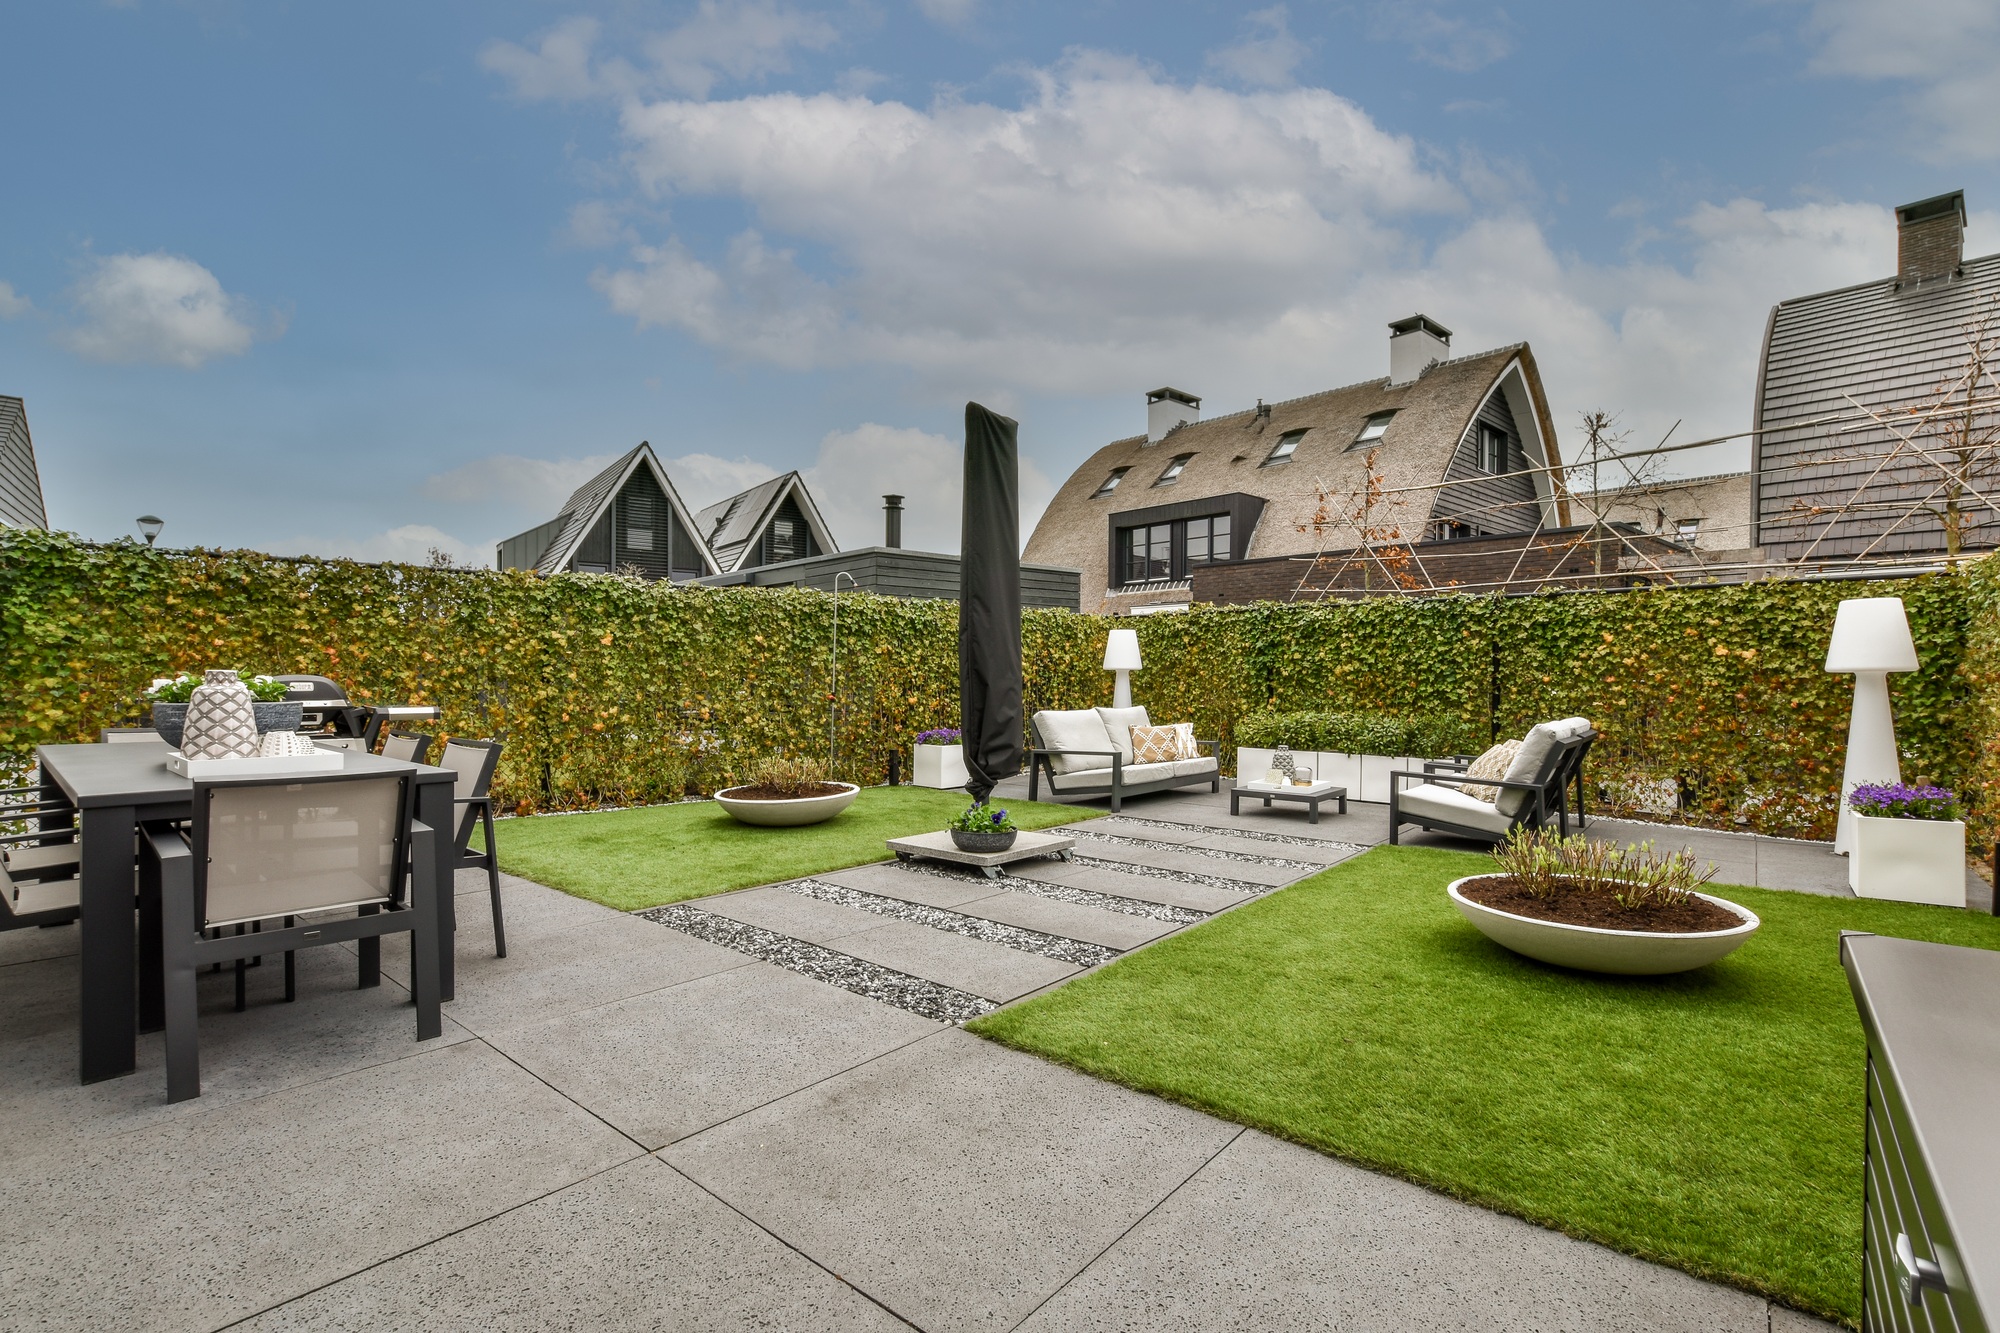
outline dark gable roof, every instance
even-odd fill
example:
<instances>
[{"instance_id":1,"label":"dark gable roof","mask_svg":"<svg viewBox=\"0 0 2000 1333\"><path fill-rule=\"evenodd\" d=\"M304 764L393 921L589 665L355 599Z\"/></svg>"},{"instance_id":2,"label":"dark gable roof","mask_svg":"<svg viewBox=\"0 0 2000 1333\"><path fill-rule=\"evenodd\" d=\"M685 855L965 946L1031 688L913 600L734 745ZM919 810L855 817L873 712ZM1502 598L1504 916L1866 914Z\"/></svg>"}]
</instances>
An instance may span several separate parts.
<instances>
[{"instance_id":1,"label":"dark gable roof","mask_svg":"<svg viewBox=\"0 0 2000 1333\"><path fill-rule=\"evenodd\" d=\"M610 502L621 482L637 467L650 467L681 522L701 541L701 535L666 472L647 442L642 442L575 490L554 519L540 527L554 530L541 554L534 559L534 568L543 573L555 573L566 567L579 545ZM720 572L721 568L704 542L700 551L709 573Z\"/></svg>"},{"instance_id":2,"label":"dark gable roof","mask_svg":"<svg viewBox=\"0 0 2000 1333\"><path fill-rule=\"evenodd\" d=\"M735 571L747 551L767 527L787 496L795 498L822 551L836 554L839 548L798 472L792 470L702 509L694 520L697 531L713 555L721 572Z\"/></svg>"},{"instance_id":3,"label":"dark gable roof","mask_svg":"<svg viewBox=\"0 0 2000 1333\"><path fill-rule=\"evenodd\" d=\"M1944 479L1938 468L1908 454L1876 475L1875 469L1895 441L1879 427L1833 435L1825 418L1855 415L1855 402L1891 418L1906 408L1936 401L1940 387L1961 373L1967 354L1965 327L1979 311L2000 297L2000 254L1964 260L1958 280L1926 283L1904 290L1893 277L1784 301L1773 308L1767 328L1755 407L1756 539L1776 559L1859 555L1874 544L1874 555L1941 553L1944 542L1938 522L1903 521L1903 507L1922 499ZM1968 544L1991 546L2000 538L2000 520L1974 506ZM1869 475L1867 511L1837 518L1823 511L1848 501Z\"/></svg>"},{"instance_id":4,"label":"dark gable roof","mask_svg":"<svg viewBox=\"0 0 2000 1333\"><path fill-rule=\"evenodd\" d=\"M1249 552L1250 558L1315 550L1319 540L1311 531L1321 486L1334 495L1359 489L1365 473L1365 450L1347 451L1369 416L1392 409L1397 413L1379 447L1376 467L1387 488L1429 486L1441 480L1477 411L1510 366L1520 361L1538 427L1556 467L1561 464L1532 352L1524 342L1438 363L1412 383L1391 387L1386 376L1180 426L1154 445L1143 434L1115 441L1094 452L1067 480L1043 514L1023 554L1027 560L1082 569L1084 610L1095 609L1095 597L1106 587L1109 513L1235 492L1267 501ZM1433 493L1411 492L1385 517L1409 532L1420 531L1429 519ZM1262 466L1281 436L1300 429L1306 432L1288 463ZM1193 454L1179 480L1170 486L1153 485L1172 459L1181 454ZM1112 496L1092 498L1109 473L1120 466L1129 470ZM1518 423L1525 436L1531 423Z\"/></svg>"},{"instance_id":5,"label":"dark gable roof","mask_svg":"<svg viewBox=\"0 0 2000 1333\"><path fill-rule=\"evenodd\" d=\"M25 528L47 528L45 505L23 399L0 394L0 524Z\"/></svg>"}]
</instances>

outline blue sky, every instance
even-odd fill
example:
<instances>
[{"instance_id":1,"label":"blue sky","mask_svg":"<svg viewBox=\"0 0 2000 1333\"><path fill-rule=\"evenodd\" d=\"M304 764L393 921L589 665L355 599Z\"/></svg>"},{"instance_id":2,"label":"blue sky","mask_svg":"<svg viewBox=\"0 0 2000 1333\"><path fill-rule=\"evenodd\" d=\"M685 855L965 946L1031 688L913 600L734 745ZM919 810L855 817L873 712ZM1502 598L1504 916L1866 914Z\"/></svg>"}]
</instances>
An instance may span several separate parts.
<instances>
[{"instance_id":1,"label":"blue sky","mask_svg":"<svg viewBox=\"0 0 2000 1333\"><path fill-rule=\"evenodd\" d=\"M1456 351L1531 341L1567 446L1579 411L1614 410L1637 441L1743 429L1765 311L1774 300L1893 272L1893 205L1958 187L1968 191L1972 254L2000 250L2000 7L1987 0L1627 5L1210 5L1033 2L310 5L219 1L42 5L13 0L4 9L10 76L0 83L0 392L26 397L54 525L108 540L149 510L167 519L165 542L408 559L433 546L484 563L494 540L542 520L603 460L649 438L696 505L785 468L807 469L845 545L875 540L879 491L911 495L910 544L952 548L959 413L970 396L1020 417L1030 505L1106 440L1143 429L1142 392L1171 382L1222 412L1384 374L1386 321L1420 309L1456 330ZM1677 456L1683 473L1740 466L1740 449Z\"/></svg>"}]
</instances>

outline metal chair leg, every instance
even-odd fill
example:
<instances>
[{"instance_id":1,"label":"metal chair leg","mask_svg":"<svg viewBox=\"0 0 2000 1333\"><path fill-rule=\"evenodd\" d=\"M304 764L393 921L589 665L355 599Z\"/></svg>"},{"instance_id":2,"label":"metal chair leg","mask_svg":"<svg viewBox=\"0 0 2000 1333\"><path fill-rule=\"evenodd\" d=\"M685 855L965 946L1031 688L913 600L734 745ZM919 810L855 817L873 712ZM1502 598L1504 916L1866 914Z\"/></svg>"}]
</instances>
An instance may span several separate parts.
<instances>
[{"instance_id":1,"label":"metal chair leg","mask_svg":"<svg viewBox=\"0 0 2000 1333\"><path fill-rule=\"evenodd\" d=\"M497 850L490 807L482 807L481 814L486 844L486 867L488 871L491 906L496 944L496 958L507 957L503 912L497 863Z\"/></svg>"}]
</instances>

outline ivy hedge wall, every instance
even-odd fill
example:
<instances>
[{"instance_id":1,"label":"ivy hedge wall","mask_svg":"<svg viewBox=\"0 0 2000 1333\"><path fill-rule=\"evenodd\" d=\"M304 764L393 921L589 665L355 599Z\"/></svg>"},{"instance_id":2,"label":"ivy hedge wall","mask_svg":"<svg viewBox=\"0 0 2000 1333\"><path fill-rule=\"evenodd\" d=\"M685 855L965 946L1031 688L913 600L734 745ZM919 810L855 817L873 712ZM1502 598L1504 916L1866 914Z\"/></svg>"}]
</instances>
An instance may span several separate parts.
<instances>
[{"instance_id":1,"label":"ivy hedge wall","mask_svg":"<svg viewBox=\"0 0 2000 1333\"><path fill-rule=\"evenodd\" d=\"M678 588L615 577L454 570L82 543L61 534L0 530L0 759L21 772L39 743L80 740L137 717L139 695L153 676L217 665L332 676L358 700L437 703L446 733L501 736L506 744L495 793L525 811L652 801L724 785L776 748L824 756L831 723L841 777L875 782L917 730L956 723L956 604L841 595L837 692L832 678L833 598L812 590ZM1904 597L1924 668L1892 679L1906 773L1964 787L1977 802L1975 839L1989 841L2000 800L2000 574L1982 560L1960 573L1884 583L1774 582L1718 588L1511 597L1446 597L1218 608L1135 620L1146 664L1134 692L1152 711L1232 744L1238 721L1251 713L1304 710L1457 718L1473 736L1518 735L1540 718L1585 714L1605 733L1590 766L1612 807L1629 812L1792 835L1830 835L1851 688L1820 668L1835 606L1844 595ZM1029 709L1109 703L1111 679L1100 667L1106 625L1094 617L1038 609L1023 616L1025 690Z\"/></svg>"}]
</instances>

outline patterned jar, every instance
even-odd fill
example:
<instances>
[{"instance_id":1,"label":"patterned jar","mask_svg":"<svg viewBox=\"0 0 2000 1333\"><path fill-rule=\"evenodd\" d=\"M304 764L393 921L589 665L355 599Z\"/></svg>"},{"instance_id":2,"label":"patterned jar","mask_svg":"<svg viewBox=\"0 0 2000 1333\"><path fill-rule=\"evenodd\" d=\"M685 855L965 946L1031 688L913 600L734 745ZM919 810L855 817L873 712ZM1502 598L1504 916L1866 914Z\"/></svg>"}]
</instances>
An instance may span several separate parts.
<instances>
[{"instance_id":1,"label":"patterned jar","mask_svg":"<svg viewBox=\"0 0 2000 1333\"><path fill-rule=\"evenodd\" d=\"M182 730L181 753L187 758L214 759L249 757L257 754L259 743L253 697L233 669L210 669L204 672L204 682L193 691Z\"/></svg>"},{"instance_id":2,"label":"patterned jar","mask_svg":"<svg viewBox=\"0 0 2000 1333\"><path fill-rule=\"evenodd\" d=\"M1271 762L1271 768L1282 774L1284 781L1291 782L1295 768L1295 756L1288 745L1281 744L1276 747Z\"/></svg>"}]
</instances>

